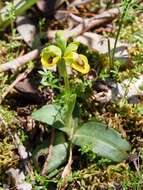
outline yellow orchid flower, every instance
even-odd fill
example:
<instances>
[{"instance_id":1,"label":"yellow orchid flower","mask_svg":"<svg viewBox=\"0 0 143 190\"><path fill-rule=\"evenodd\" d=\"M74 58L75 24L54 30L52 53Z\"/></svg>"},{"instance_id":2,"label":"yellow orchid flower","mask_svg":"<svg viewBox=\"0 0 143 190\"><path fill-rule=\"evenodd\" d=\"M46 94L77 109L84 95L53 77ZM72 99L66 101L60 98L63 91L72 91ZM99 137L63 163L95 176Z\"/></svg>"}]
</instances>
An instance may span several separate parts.
<instances>
[{"instance_id":1,"label":"yellow orchid flower","mask_svg":"<svg viewBox=\"0 0 143 190\"><path fill-rule=\"evenodd\" d=\"M48 68L52 67L58 63L61 58L62 53L60 48L54 45L51 45L47 47L43 49L43 50L41 54L41 62L44 67Z\"/></svg>"},{"instance_id":2,"label":"yellow orchid flower","mask_svg":"<svg viewBox=\"0 0 143 190\"><path fill-rule=\"evenodd\" d=\"M85 74L89 72L90 68L90 66L89 66L87 57L81 54L80 54L73 52L72 55L73 60L71 64L71 67L76 70L83 74Z\"/></svg>"}]
</instances>

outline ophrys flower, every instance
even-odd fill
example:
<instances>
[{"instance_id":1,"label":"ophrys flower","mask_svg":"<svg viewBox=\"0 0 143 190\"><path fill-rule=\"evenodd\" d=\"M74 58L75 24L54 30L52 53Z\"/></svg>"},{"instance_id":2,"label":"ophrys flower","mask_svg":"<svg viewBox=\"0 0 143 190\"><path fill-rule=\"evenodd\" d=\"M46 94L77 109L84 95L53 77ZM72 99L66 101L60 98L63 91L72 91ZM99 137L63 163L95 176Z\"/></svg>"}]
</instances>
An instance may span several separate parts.
<instances>
[{"instance_id":1,"label":"ophrys flower","mask_svg":"<svg viewBox=\"0 0 143 190\"><path fill-rule=\"evenodd\" d=\"M57 64L60 60L62 55L61 49L58 47L54 45L51 45L43 49L42 53L41 54L41 62L44 67L48 68L52 67Z\"/></svg>"}]
</instances>

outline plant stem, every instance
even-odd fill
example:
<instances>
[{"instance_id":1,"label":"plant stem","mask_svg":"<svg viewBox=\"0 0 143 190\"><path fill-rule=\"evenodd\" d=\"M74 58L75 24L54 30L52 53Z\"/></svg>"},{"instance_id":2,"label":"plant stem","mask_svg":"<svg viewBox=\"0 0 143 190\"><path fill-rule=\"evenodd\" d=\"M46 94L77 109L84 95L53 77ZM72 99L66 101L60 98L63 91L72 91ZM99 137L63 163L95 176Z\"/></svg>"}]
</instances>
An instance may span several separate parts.
<instances>
[{"instance_id":1,"label":"plant stem","mask_svg":"<svg viewBox=\"0 0 143 190\"><path fill-rule=\"evenodd\" d=\"M67 70L65 75L64 76L65 89L67 93L68 92L70 91L69 78L68 80Z\"/></svg>"},{"instance_id":2,"label":"plant stem","mask_svg":"<svg viewBox=\"0 0 143 190\"><path fill-rule=\"evenodd\" d=\"M109 59L110 66L112 66L112 55L111 51L110 42L109 38L107 38L108 47L108 51Z\"/></svg>"},{"instance_id":3,"label":"plant stem","mask_svg":"<svg viewBox=\"0 0 143 190\"><path fill-rule=\"evenodd\" d=\"M64 81L65 88L64 86L65 89L66 94L68 92L70 92L69 78L68 77L66 66L64 59L62 59L58 65L58 69L60 77L63 77Z\"/></svg>"},{"instance_id":4,"label":"plant stem","mask_svg":"<svg viewBox=\"0 0 143 190\"><path fill-rule=\"evenodd\" d=\"M111 59L112 66L114 62L114 58L117 44L121 30L123 25L124 19L124 18L129 7L132 1L133 0L127 0L127 1L124 7L122 15L120 21L119 26L116 37L113 49L112 56L112 61Z\"/></svg>"}]
</instances>

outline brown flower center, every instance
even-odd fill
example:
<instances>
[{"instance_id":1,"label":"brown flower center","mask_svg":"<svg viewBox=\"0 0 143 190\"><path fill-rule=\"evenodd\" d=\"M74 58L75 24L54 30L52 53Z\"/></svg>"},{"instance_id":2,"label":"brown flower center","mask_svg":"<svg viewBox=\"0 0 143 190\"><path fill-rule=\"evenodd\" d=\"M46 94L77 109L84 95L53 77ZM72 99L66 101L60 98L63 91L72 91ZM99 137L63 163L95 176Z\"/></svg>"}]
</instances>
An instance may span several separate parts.
<instances>
[{"instance_id":1,"label":"brown flower center","mask_svg":"<svg viewBox=\"0 0 143 190\"><path fill-rule=\"evenodd\" d=\"M53 57L49 57L48 59L48 63L51 64L52 64L53 60Z\"/></svg>"}]
</instances>

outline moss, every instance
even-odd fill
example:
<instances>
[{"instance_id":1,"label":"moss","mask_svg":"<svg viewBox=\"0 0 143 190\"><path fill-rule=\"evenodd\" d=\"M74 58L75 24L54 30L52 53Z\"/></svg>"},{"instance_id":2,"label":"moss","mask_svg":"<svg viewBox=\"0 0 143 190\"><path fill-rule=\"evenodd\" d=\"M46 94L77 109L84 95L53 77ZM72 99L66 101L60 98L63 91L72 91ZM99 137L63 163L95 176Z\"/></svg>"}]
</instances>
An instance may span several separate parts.
<instances>
[{"instance_id":1,"label":"moss","mask_svg":"<svg viewBox=\"0 0 143 190\"><path fill-rule=\"evenodd\" d=\"M0 105L0 115L4 120L7 124L11 124L13 122L16 115L16 113L12 111L9 111L8 108L3 107L5 106Z\"/></svg>"},{"instance_id":2,"label":"moss","mask_svg":"<svg viewBox=\"0 0 143 190\"><path fill-rule=\"evenodd\" d=\"M14 151L15 147L13 143L13 140L10 135L9 130L11 127L12 129L16 126L13 123L15 117L15 113L11 111L10 111L6 108L1 105L0 106L0 183L5 177L5 170L11 166L14 166L16 164L17 160L16 156L15 158L15 153Z\"/></svg>"}]
</instances>

